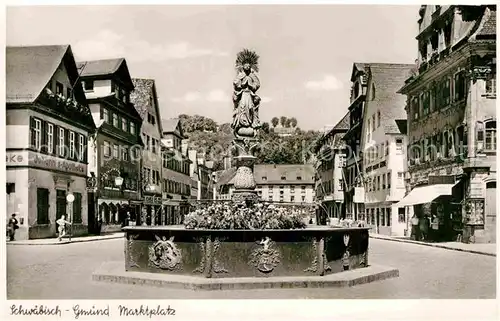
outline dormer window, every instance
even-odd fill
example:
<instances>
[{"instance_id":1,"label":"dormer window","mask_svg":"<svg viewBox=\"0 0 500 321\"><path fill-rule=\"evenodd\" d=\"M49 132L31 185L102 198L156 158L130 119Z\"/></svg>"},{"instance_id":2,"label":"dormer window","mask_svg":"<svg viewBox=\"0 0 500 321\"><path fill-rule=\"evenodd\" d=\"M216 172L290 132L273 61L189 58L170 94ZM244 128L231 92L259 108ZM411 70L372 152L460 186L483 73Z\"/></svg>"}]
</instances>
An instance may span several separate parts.
<instances>
[{"instance_id":1,"label":"dormer window","mask_svg":"<svg viewBox=\"0 0 500 321\"><path fill-rule=\"evenodd\" d=\"M58 82L56 82L56 94L59 95L63 95L64 89L64 87L62 83Z\"/></svg>"},{"instance_id":2,"label":"dormer window","mask_svg":"<svg viewBox=\"0 0 500 321\"><path fill-rule=\"evenodd\" d=\"M286 176L281 176L281 180L286 180Z\"/></svg>"},{"instance_id":3,"label":"dormer window","mask_svg":"<svg viewBox=\"0 0 500 321\"><path fill-rule=\"evenodd\" d=\"M301 176L297 176L297 180L302 180L302 177Z\"/></svg>"},{"instance_id":4,"label":"dormer window","mask_svg":"<svg viewBox=\"0 0 500 321\"><path fill-rule=\"evenodd\" d=\"M94 81L92 80L85 80L84 83L84 87L85 91L93 91L94 89Z\"/></svg>"}]
</instances>

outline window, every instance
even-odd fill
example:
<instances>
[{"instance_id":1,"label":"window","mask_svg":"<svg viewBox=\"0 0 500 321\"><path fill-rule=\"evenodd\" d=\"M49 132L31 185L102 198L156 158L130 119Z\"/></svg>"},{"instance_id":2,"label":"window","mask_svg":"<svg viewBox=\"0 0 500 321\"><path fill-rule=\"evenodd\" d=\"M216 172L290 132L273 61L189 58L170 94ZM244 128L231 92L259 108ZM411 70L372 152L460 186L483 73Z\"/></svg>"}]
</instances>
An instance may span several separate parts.
<instances>
[{"instance_id":1,"label":"window","mask_svg":"<svg viewBox=\"0 0 500 321\"><path fill-rule=\"evenodd\" d=\"M455 75L454 80L454 99L455 101L459 101L465 98L466 83L465 78L465 71L461 71Z\"/></svg>"},{"instance_id":2,"label":"window","mask_svg":"<svg viewBox=\"0 0 500 321\"><path fill-rule=\"evenodd\" d=\"M75 133L71 131L69 133L69 156L72 160L75 156Z\"/></svg>"},{"instance_id":3,"label":"window","mask_svg":"<svg viewBox=\"0 0 500 321\"><path fill-rule=\"evenodd\" d=\"M85 137L83 135L79 134L79 151L78 160L82 161L83 160L86 158L84 156L85 152L86 145L85 142Z\"/></svg>"},{"instance_id":4,"label":"window","mask_svg":"<svg viewBox=\"0 0 500 321\"><path fill-rule=\"evenodd\" d=\"M295 201L295 196L291 195L293 196L290 196L290 201L293 202Z\"/></svg>"},{"instance_id":5,"label":"window","mask_svg":"<svg viewBox=\"0 0 500 321\"><path fill-rule=\"evenodd\" d=\"M302 194L306 193L306 186L301 186L301 192Z\"/></svg>"},{"instance_id":6,"label":"window","mask_svg":"<svg viewBox=\"0 0 500 321\"><path fill-rule=\"evenodd\" d=\"M130 133L133 135L135 135L135 123L131 122L130 123Z\"/></svg>"},{"instance_id":7,"label":"window","mask_svg":"<svg viewBox=\"0 0 500 321\"><path fill-rule=\"evenodd\" d=\"M371 100L374 100L376 97L376 89L374 83L372 83L371 90Z\"/></svg>"},{"instance_id":8,"label":"window","mask_svg":"<svg viewBox=\"0 0 500 321\"><path fill-rule=\"evenodd\" d=\"M37 188L37 219L36 224L38 225L49 224L49 190L44 188Z\"/></svg>"},{"instance_id":9,"label":"window","mask_svg":"<svg viewBox=\"0 0 500 321\"><path fill-rule=\"evenodd\" d=\"M390 189L391 187L391 172L388 172L387 175L387 189Z\"/></svg>"},{"instance_id":10,"label":"window","mask_svg":"<svg viewBox=\"0 0 500 321\"><path fill-rule=\"evenodd\" d=\"M269 202L273 201L273 196L269 195L271 196L268 196L268 201L271 201Z\"/></svg>"},{"instance_id":11,"label":"window","mask_svg":"<svg viewBox=\"0 0 500 321\"><path fill-rule=\"evenodd\" d=\"M382 189L383 191L386 187L386 174L382 174Z\"/></svg>"},{"instance_id":12,"label":"window","mask_svg":"<svg viewBox=\"0 0 500 321\"><path fill-rule=\"evenodd\" d=\"M114 144L113 145L113 158L114 158L118 159L119 155L119 150L118 145Z\"/></svg>"},{"instance_id":13,"label":"window","mask_svg":"<svg viewBox=\"0 0 500 321\"><path fill-rule=\"evenodd\" d=\"M406 221L405 208L403 207L399 207L398 210L398 223L405 223Z\"/></svg>"},{"instance_id":14,"label":"window","mask_svg":"<svg viewBox=\"0 0 500 321\"><path fill-rule=\"evenodd\" d=\"M279 186L280 190L284 189L284 185L281 185Z\"/></svg>"},{"instance_id":15,"label":"window","mask_svg":"<svg viewBox=\"0 0 500 321\"><path fill-rule=\"evenodd\" d=\"M388 156L389 154L389 143L387 140L385 143L385 155Z\"/></svg>"},{"instance_id":16,"label":"window","mask_svg":"<svg viewBox=\"0 0 500 321\"><path fill-rule=\"evenodd\" d=\"M295 193L295 186L291 185L293 186L290 186L290 192L291 194Z\"/></svg>"},{"instance_id":17,"label":"window","mask_svg":"<svg viewBox=\"0 0 500 321\"><path fill-rule=\"evenodd\" d=\"M340 191L344 190L343 189L344 180L343 179L339 179L339 183L338 190Z\"/></svg>"},{"instance_id":18,"label":"window","mask_svg":"<svg viewBox=\"0 0 500 321\"><path fill-rule=\"evenodd\" d=\"M441 107L445 107L449 105L450 101L450 95L451 97L450 90L451 90L450 83L450 79L448 78L443 82L441 90L442 95L442 99L441 103L442 103Z\"/></svg>"},{"instance_id":19,"label":"window","mask_svg":"<svg viewBox=\"0 0 500 321\"><path fill-rule=\"evenodd\" d=\"M78 223L76 224L82 223L82 194L80 193L73 193L75 198L73 204L73 223Z\"/></svg>"},{"instance_id":20,"label":"window","mask_svg":"<svg viewBox=\"0 0 500 321\"><path fill-rule=\"evenodd\" d=\"M85 80L84 83L84 87L85 91L93 91L94 89L94 81L92 80Z\"/></svg>"},{"instance_id":21,"label":"window","mask_svg":"<svg viewBox=\"0 0 500 321\"><path fill-rule=\"evenodd\" d=\"M413 97L411 104L411 109L413 117L413 120L417 120L419 117L419 98L417 97Z\"/></svg>"},{"instance_id":22,"label":"window","mask_svg":"<svg viewBox=\"0 0 500 321\"><path fill-rule=\"evenodd\" d=\"M281 180L286 180L286 177L285 176L281 176Z\"/></svg>"},{"instance_id":23,"label":"window","mask_svg":"<svg viewBox=\"0 0 500 321\"><path fill-rule=\"evenodd\" d=\"M485 150L492 151L496 151L496 121L490 121L485 123Z\"/></svg>"},{"instance_id":24,"label":"window","mask_svg":"<svg viewBox=\"0 0 500 321\"><path fill-rule=\"evenodd\" d=\"M59 156L65 156L65 132L64 128L59 128L59 148Z\"/></svg>"},{"instance_id":25,"label":"window","mask_svg":"<svg viewBox=\"0 0 500 321\"><path fill-rule=\"evenodd\" d=\"M103 118L106 123L110 123L109 112L106 108L103 108Z\"/></svg>"},{"instance_id":26,"label":"window","mask_svg":"<svg viewBox=\"0 0 500 321\"><path fill-rule=\"evenodd\" d=\"M265 176L263 176L262 179L262 181L267 181L267 177Z\"/></svg>"},{"instance_id":27,"label":"window","mask_svg":"<svg viewBox=\"0 0 500 321\"><path fill-rule=\"evenodd\" d=\"M297 180L302 180L301 176L297 176Z\"/></svg>"},{"instance_id":28,"label":"window","mask_svg":"<svg viewBox=\"0 0 500 321\"><path fill-rule=\"evenodd\" d=\"M31 144L33 149L34 148L36 151L40 151L41 145L41 138L42 140L41 134L41 130L42 124L41 120L34 118L32 118L31 130L32 140Z\"/></svg>"},{"instance_id":29,"label":"window","mask_svg":"<svg viewBox=\"0 0 500 321\"><path fill-rule=\"evenodd\" d=\"M269 188L269 194L272 194L273 192L273 186L271 185L267 188Z\"/></svg>"},{"instance_id":30,"label":"window","mask_svg":"<svg viewBox=\"0 0 500 321\"><path fill-rule=\"evenodd\" d=\"M494 96L496 96L496 75L495 73L491 73L486 81L486 94Z\"/></svg>"},{"instance_id":31,"label":"window","mask_svg":"<svg viewBox=\"0 0 500 321\"><path fill-rule=\"evenodd\" d=\"M391 224L391 219L392 221L391 214L391 208L386 208L387 220L387 226L389 226L390 228Z\"/></svg>"},{"instance_id":32,"label":"window","mask_svg":"<svg viewBox=\"0 0 500 321\"><path fill-rule=\"evenodd\" d=\"M121 159L125 161L128 161L128 152L129 152L127 147L123 147L121 151Z\"/></svg>"},{"instance_id":33,"label":"window","mask_svg":"<svg viewBox=\"0 0 500 321\"><path fill-rule=\"evenodd\" d=\"M151 149L153 153L156 153L156 140L153 138L151 138Z\"/></svg>"},{"instance_id":34,"label":"window","mask_svg":"<svg viewBox=\"0 0 500 321\"><path fill-rule=\"evenodd\" d=\"M114 113L113 116L113 126L117 128L119 128L119 124L118 115Z\"/></svg>"},{"instance_id":35,"label":"window","mask_svg":"<svg viewBox=\"0 0 500 321\"><path fill-rule=\"evenodd\" d=\"M305 202L305 196L301 196L301 201L304 202Z\"/></svg>"},{"instance_id":36,"label":"window","mask_svg":"<svg viewBox=\"0 0 500 321\"><path fill-rule=\"evenodd\" d=\"M53 147L54 141L54 125L52 124L46 124L48 125L47 130L47 151L50 155L51 154L54 152L54 145Z\"/></svg>"},{"instance_id":37,"label":"window","mask_svg":"<svg viewBox=\"0 0 500 321\"><path fill-rule=\"evenodd\" d=\"M62 83L56 81L56 94L59 95L64 95L64 87Z\"/></svg>"},{"instance_id":38,"label":"window","mask_svg":"<svg viewBox=\"0 0 500 321\"><path fill-rule=\"evenodd\" d=\"M380 126L381 120L381 112L379 111L377 111L377 128L381 127Z\"/></svg>"},{"instance_id":39,"label":"window","mask_svg":"<svg viewBox=\"0 0 500 321\"><path fill-rule=\"evenodd\" d=\"M122 123L121 121L122 129L123 131L127 132L128 130L127 125L127 121L126 119L122 117Z\"/></svg>"},{"instance_id":40,"label":"window","mask_svg":"<svg viewBox=\"0 0 500 321\"><path fill-rule=\"evenodd\" d=\"M104 151L103 149L104 156L108 156L108 158L111 154L111 152L110 143L106 141L104 141L103 146Z\"/></svg>"},{"instance_id":41,"label":"window","mask_svg":"<svg viewBox=\"0 0 500 321\"><path fill-rule=\"evenodd\" d=\"M375 131L375 123L376 125L375 117L376 117L374 113L372 116L372 121L373 127L372 128L372 132Z\"/></svg>"}]
</instances>

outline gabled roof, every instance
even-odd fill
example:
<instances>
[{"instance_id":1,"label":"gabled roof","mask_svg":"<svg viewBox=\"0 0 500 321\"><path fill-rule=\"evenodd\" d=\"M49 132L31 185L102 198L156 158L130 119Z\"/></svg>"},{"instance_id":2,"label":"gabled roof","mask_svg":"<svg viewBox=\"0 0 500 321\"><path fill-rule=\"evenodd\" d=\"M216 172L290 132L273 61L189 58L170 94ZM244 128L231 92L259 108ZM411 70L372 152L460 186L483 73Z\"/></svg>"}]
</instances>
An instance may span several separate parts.
<instances>
[{"instance_id":1,"label":"gabled roof","mask_svg":"<svg viewBox=\"0 0 500 321\"><path fill-rule=\"evenodd\" d=\"M161 122L162 130L162 134L167 133L174 133L177 129L179 130L179 134L183 137L183 132L179 118L171 118L173 119L162 120Z\"/></svg>"},{"instance_id":2,"label":"gabled roof","mask_svg":"<svg viewBox=\"0 0 500 321\"><path fill-rule=\"evenodd\" d=\"M364 72L365 70L365 64L363 63L358 63L354 62L353 65L351 76L351 81L355 81L356 73L359 72Z\"/></svg>"},{"instance_id":3,"label":"gabled roof","mask_svg":"<svg viewBox=\"0 0 500 321\"><path fill-rule=\"evenodd\" d=\"M143 79L133 78L132 81L134 85L134 89L131 93L130 97L131 101L139 114L145 120L148 112L148 108L151 104L151 96L154 101L156 117L159 129L160 135L162 132L162 123L161 118L157 96L155 83L154 79Z\"/></svg>"},{"instance_id":4,"label":"gabled roof","mask_svg":"<svg viewBox=\"0 0 500 321\"><path fill-rule=\"evenodd\" d=\"M489 8L487 8L483 17L482 28L481 26L478 32L477 31L476 39L493 38L493 40L496 35L496 7L494 11Z\"/></svg>"},{"instance_id":5,"label":"gabled roof","mask_svg":"<svg viewBox=\"0 0 500 321\"><path fill-rule=\"evenodd\" d=\"M121 76L120 74L119 77L124 83L130 87L129 89L133 89L133 85L129 70L126 62L125 58L117 58L113 59L108 59L88 61L78 62L78 69L80 73L82 78L100 77L108 75L115 75L121 72Z\"/></svg>"},{"instance_id":6,"label":"gabled roof","mask_svg":"<svg viewBox=\"0 0 500 321\"><path fill-rule=\"evenodd\" d=\"M50 45L46 46L32 46L10 47L6 47L6 103L32 103L38 98L42 91L48 84L59 66L63 62L67 71L69 79L74 85L75 98L81 103L85 103L85 97L81 85L77 84L78 74L72 51L70 45Z\"/></svg>"},{"instance_id":7,"label":"gabled roof","mask_svg":"<svg viewBox=\"0 0 500 321\"><path fill-rule=\"evenodd\" d=\"M415 66L414 64L396 64L374 63L369 65L369 71L373 87L368 88L369 93L366 102L367 109L374 110L379 110L381 113L381 125L384 126L386 133L400 133L400 128L395 120L407 120L407 114L404 108L406 104L406 96L398 93L398 91L403 85ZM371 91L375 88L375 95L373 100L371 96Z\"/></svg>"},{"instance_id":8,"label":"gabled roof","mask_svg":"<svg viewBox=\"0 0 500 321\"><path fill-rule=\"evenodd\" d=\"M227 185L231 185L231 182L235 175L237 170L237 168L233 167L226 170L218 171L216 173L217 181L215 185L217 189L221 186Z\"/></svg>"},{"instance_id":9,"label":"gabled roof","mask_svg":"<svg viewBox=\"0 0 500 321\"><path fill-rule=\"evenodd\" d=\"M124 58L116 58L114 59L108 59L88 61L78 62L78 69L81 70L81 76L85 77L86 76L108 75L113 74L118 70L121 65L125 60Z\"/></svg>"}]
</instances>

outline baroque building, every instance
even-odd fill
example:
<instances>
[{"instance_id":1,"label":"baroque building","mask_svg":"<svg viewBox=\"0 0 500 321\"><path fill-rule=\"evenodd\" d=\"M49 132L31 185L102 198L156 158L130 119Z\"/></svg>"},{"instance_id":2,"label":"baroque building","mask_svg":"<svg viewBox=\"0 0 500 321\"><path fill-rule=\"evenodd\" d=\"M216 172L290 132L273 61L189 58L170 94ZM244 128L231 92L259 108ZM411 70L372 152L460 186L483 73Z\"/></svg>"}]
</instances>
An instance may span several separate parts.
<instances>
[{"instance_id":1,"label":"baroque building","mask_svg":"<svg viewBox=\"0 0 500 321\"><path fill-rule=\"evenodd\" d=\"M134 85L134 89L131 93L131 101L142 119L141 131L142 139L145 145L142 154L142 177L141 181L143 200L143 207L142 212L149 213L149 217L159 216L162 206L162 166L161 141L162 135L161 118L155 82L153 79L134 79L132 81Z\"/></svg>"},{"instance_id":2,"label":"baroque building","mask_svg":"<svg viewBox=\"0 0 500 321\"><path fill-rule=\"evenodd\" d=\"M331 218L345 218L344 193L344 184L343 169L346 163L344 142L342 139L343 135L349 130L349 113L347 113L334 127L327 131L320 137L314 150L316 157L316 181L315 192L316 200L321 203L319 211L326 212L327 216Z\"/></svg>"},{"instance_id":3,"label":"baroque building","mask_svg":"<svg viewBox=\"0 0 500 321\"><path fill-rule=\"evenodd\" d=\"M86 179L87 175L87 144L89 135L94 132L95 126L81 84L78 80L79 75L70 45L60 46L40 46L6 47L6 180L7 194L7 216L16 213L20 225L15 238L19 240L54 237L57 235L56 220L67 214L66 220L72 221L71 235L87 234L88 230ZM71 192L74 196L74 202L68 203L66 197Z\"/></svg>"},{"instance_id":4,"label":"baroque building","mask_svg":"<svg viewBox=\"0 0 500 321\"><path fill-rule=\"evenodd\" d=\"M416 66L412 64L368 63L363 65L367 79L366 94L362 127L361 148L363 155L362 177L364 178L364 204L366 215L366 220L373 232L388 235L396 235L403 236L406 226L405 215L400 216L400 210L395 204L405 196L404 174L406 169L406 127L405 96L396 92L404 83ZM402 210L404 214L404 206Z\"/></svg>"},{"instance_id":5,"label":"baroque building","mask_svg":"<svg viewBox=\"0 0 500 321\"><path fill-rule=\"evenodd\" d=\"M79 62L78 67L81 81L94 121L97 125L97 129L89 141L88 151L89 155L89 187L89 221L102 222L102 231L119 231L128 211L135 222L141 210L142 202L140 175L141 171L143 142L140 135L142 119L130 100L130 94L134 88L126 62L124 58L111 59Z\"/></svg>"},{"instance_id":6,"label":"baroque building","mask_svg":"<svg viewBox=\"0 0 500 321\"><path fill-rule=\"evenodd\" d=\"M418 41L418 71L408 79L400 91L408 97L406 107L408 122L408 170L407 179L408 193L398 206L407 206L409 214L422 218L436 215L439 220L439 231L448 239L461 238L465 241L494 242L496 229L496 32L496 6L424 5L420 10Z\"/></svg>"}]
</instances>

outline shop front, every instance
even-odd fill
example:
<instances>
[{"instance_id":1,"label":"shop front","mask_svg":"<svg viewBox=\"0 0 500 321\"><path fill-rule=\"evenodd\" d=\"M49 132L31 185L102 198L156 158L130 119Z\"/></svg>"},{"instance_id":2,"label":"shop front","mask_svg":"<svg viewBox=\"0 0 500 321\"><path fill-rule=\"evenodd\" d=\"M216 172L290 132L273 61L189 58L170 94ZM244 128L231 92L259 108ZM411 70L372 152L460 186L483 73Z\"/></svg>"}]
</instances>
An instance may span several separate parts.
<instances>
[{"instance_id":1,"label":"shop front","mask_svg":"<svg viewBox=\"0 0 500 321\"><path fill-rule=\"evenodd\" d=\"M67 220L72 220L72 235L84 235L87 231L87 215L86 164L47 155L41 155L32 151L6 151L7 169L6 173L7 193L6 197L7 203L7 218L15 213L20 226L16 233L16 240L34 239L56 237L57 233L56 220L65 214ZM76 198L71 205L67 202L66 195L71 192Z\"/></svg>"}]
</instances>

